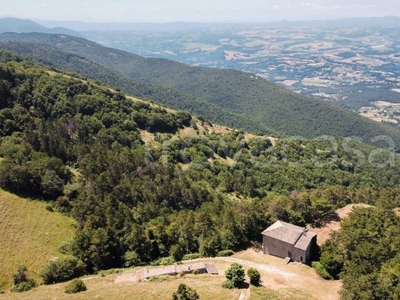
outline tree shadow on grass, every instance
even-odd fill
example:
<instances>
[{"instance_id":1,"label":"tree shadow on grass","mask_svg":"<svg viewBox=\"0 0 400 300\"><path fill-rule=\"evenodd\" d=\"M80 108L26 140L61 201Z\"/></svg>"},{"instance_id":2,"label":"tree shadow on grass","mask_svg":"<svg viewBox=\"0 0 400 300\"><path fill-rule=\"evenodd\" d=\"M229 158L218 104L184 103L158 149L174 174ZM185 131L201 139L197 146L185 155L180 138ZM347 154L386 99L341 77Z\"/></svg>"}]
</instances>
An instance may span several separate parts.
<instances>
[{"instance_id":1,"label":"tree shadow on grass","mask_svg":"<svg viewBox=\"0 0 400 300\"><path fill-rule=\"evenodd\" d=\"M248 289L250 286L250 284L246 282L243 282L240 286L240 287L237 288L239 289Z\"/></svg>"},{"instance_id":2,"label":"tree shadow on grass","mask_svg":"<svg viewBox=\"0 0 400 300\"><path fill-rule=\"evenodd\" d=\"M341 219L338 214L334 211L333 211L325 213L319 220L316 220L313 224L312 222L312 227L316 228L320 228L324 227L330 223L335 221L337 222L341 221Z\"/></svg>"}]
</instances>

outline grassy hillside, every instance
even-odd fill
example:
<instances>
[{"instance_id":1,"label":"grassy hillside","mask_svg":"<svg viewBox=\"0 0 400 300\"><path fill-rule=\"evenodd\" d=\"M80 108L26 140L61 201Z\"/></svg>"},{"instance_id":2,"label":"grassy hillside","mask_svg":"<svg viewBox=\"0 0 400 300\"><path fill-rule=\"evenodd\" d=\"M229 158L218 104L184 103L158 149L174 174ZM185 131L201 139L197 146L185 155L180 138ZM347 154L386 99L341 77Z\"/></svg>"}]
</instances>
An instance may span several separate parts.
<instances>
[{"instance_id":1,"label":"grassy hillside","mask_svg":"<svg viewBox=\"0 0 400 300\"><path fill-rule=\"evenodd\" d=\"M0 239L1 243L0 250L0 290L8 289L12 281L12 276L16 271L19 265L25 264L30 272L36 280L42 268L53 258L61 255L58 251L58 247L60 243L73 237L75 229L74 228L75 221L68 217L59 213L46 210L47 203L21 198L0 189Z\"/></svg>"},{"instance_id":2,"label":"grassy hillside","mask_svg":"<svg viewBox=\"0 0 400 300\"><path fill-rule=\"evenodd\" d=\"M34 43L41 43L58 47L66 51L76 54L133 80L167 88L188 95L188 98L182 97L167 100L160 97L154 100L176 107L184 108L194 113L201 114L210 120L228 125L235 125L236 119L231 116L216 114L212 107L194 104L198 102L210 104L223 110L241 116L247 116L252 124L243 124L245 129L265 131L270 129L279 133L290 135L298 135L306 137L314 137L322 135L345 136L356 136L369 143L373 137L380 135L390 136L395 142L397 147L400 143L400 132L397 128L391 127L371 121L336 105L294 93L254 75L238 71L209 69L189 66L163 59L148 59L122 51L104 47L89 41L80 38L56 35L34 34L11 35L3 34L0 40L22 40ZM241 120L237 121L242 126Z\"/></svg>"}]
</instances>

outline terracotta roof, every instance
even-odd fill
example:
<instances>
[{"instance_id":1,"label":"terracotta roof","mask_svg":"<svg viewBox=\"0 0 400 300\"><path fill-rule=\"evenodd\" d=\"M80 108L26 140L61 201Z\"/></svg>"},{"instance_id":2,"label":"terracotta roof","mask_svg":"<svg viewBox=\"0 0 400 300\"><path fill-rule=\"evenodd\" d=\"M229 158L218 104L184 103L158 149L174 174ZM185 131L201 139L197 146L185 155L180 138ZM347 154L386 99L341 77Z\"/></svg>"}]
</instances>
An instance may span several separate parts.
<instances>
[{"instance_id":1,"label":"terracotta roof","mask_svg":"<svg viewBox=\"0 0 400 300\"><path fill-rule=\"evenodd\" d=\"M294 245L294 247L299 249L306 250L313 237L317 236L315 233L308 231L305 228L288 223L281 221L277 221L272 225L262 232L262 234L276 239L290 244Z\"/></svg>"}]
</instances>

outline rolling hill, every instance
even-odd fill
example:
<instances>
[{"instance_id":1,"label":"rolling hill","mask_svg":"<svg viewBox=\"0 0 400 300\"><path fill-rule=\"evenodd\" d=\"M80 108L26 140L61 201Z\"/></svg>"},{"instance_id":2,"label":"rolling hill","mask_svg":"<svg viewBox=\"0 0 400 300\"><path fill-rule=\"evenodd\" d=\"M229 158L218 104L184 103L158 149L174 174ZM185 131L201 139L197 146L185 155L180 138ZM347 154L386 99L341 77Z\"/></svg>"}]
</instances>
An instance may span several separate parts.
<instances>
[{"instance_id":1,"label":"rolling hill","mask_svg":"<svg viewBox=\"0 0 400 300\"><path fill-rule=\"evenodd\" d=\"M81 56L67 52L55 47L39 44L16 41L10 41L8 42L0 42L0 49L5 49L29 56L35 58L40 62L56 70L72 73L77 76L83 76L90 79L96 80L110 86L121 89L127 93L141 98L155 101L174 108L193 112L198 115L207 116L210 120L224 124L233 128L247 128L254 131L261 130L266 133L274 133L274 131L266 126L258 124L243 114L230 111L218 106L200 99L191 96L181 91L132 79L109 68L93 62Z\"/></svg>"},{"instance_id":2,"label":"rolling hill","mask_svg":"<svg viewBox=\"0 0 400 300\"><path fill-rule=\"evenodd\" d=\"M83 36L77 32L70 29L64 28L62 27L48 28L30 20L26 20L14 18L0 18L0 33L7 32L21 33L38 32L42 33L63 34L68 34L74 36Z\"/></svg>"},{"instance_id":3,"label":"rolling hill","mask_svg":"<svg viewBox=\"0 0 400 300\"><path fill-rule=\"evenodd\" d=\"M164 92L171 91L175 95L171 97L158 96L153 98L151 93L142 93L146 98L197 114L204 116L214 122L221 123L236 128L240 127L247 130L278 133L293 136L302 136L308 138L326 135L352 137L357 137L366 142L377 136L389 136L399 149L400 133L397 127L392 127L365 119L350 111L331 103L325 102L294 93L249 73L230 70L219 70L196 67L191 67L164 59L145 58L119 50L105 47L81 38L62 35L34 34L0 34L0 41L23 41L31 43L46 44L63 50L65 56L67 52L74 54L97 66L106 68L102 73L112 72L125 80L133 80L137 83L164 88ZM38 50L33 54L43 62L65 70L63 63L54 63L53 59L46 56L43 52ZM102 80L98 74L90 71L84 75L91 79ZM18 51L18 47L13 48L2 43L1 47ZM126 90L127 82L120 84L114 84ZM23 53L29 54L30 50L19 50ZM20 49L31 47L26 44ZM79 69L75 67L74 71L79 73Z\"/></svg>"}]
</instances>

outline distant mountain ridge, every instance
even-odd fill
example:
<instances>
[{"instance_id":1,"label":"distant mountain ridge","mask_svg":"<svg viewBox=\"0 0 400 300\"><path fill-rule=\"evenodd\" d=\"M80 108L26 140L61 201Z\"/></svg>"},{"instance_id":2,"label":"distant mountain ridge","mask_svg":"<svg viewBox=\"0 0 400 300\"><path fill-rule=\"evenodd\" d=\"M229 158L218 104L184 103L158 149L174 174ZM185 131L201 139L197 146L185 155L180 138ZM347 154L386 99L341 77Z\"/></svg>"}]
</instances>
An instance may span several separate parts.
<instances>
[{"instance_id":1,"label":"distant mountain ridge","mask_svg":"<svg viewBox=\"0 0 400 300\"><path fill-rule=\"evenodd\" d=\"M398 150L400 143L400 132L398 128L388 126L369 120L336 105L294 93L267 81L252 74L230 70L220 70L192 67L164 59L148 59L122 51L102 46L84 39L63 35L36 34L0 34L0 41L18 40L33 43L40 43L54 46L74 54L95 65L103 67L124 78L143 84L147 84L164 88L163 93L159 95L156 101L179 109L185 109L193 113L199 114L216 123L253 131L274 132L281 134L311 138L323 135L342 136L356 136L366 142L370 142L376 136L390 136L394 141ZM44 50L37 50L36 55L49 63L53 58L47 58ZM92 79L102 80L98 74L92 72L91 76L85 75ZM147 99L153 99L151 93L147 93ZM243 120L247 118L248 123L244 125ZM170 90L174 97L167 95ZM64 64L59 62L58 68ZM79 73L79 68L74 71Z\"/></svg>"},{"instance_id":2,"label":"distant mountain ridge","mask_svg":"<svg viewBox=\"0 0 400 300\"><path fill-rule=\"evenodd\" d=\"M44 33L61 34L66 34L76 36L82 36L81 34L73 30L67 28L59 27L52 28L48 28L30 20L26 20L14 18L0 18L0 33L7 32L23 33L36 32Z\"/></svg>"},{"instance_id":3,"label":"distant mountain ridge","mask_svg":"<svg viewBox=\"0 0 400 300\"><path fill-rule=\"evenodd\" d=\"M209 28L210 26L222 28L235 26L237 24L226 22L221 23L181 22L153 23L147 23L141 22L137 23L121 22L93 22L71 21L37 20L35 21L42 25L50 27L62 27L69 28L76 31L121 31L144 30L154 30L158 31L181 30L185 31L189 30ZM311 20L289 21L286 20L270 22L255 22L253 23L265 27L283 27L287 28L298 27L319 27L326 28L337 27L335 28L352 27L400 27L400 17L394 16L388 16L384 17L356 18L329 19L325 20ZM240 23L243 27L247 23Z\"/></svg>"}]
</instances>

